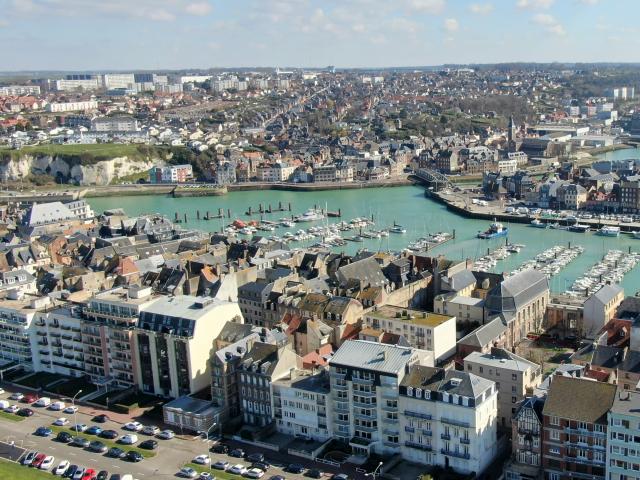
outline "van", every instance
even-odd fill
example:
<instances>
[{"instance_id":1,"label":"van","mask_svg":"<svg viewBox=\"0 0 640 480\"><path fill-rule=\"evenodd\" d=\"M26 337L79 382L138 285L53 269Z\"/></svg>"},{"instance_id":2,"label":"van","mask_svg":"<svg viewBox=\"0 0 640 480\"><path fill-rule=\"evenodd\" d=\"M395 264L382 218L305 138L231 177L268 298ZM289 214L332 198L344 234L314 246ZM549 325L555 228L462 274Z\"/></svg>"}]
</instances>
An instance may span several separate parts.
<instances>
[{"instance_id":1,"label":"van","mask_svg":"<svg viewBox=\"0 0 640 480\"><path fill-rule=\"evenodd\" d=\"M48 397L41 397L36 401L34 405L38 407L48 407L51 403L51 399Z\"/></svg>"},{"instance_id":2,"label":"van","mask_svg":"<svg viewBox=\"0 0 640 480\"><path fill-rule=\"evenodd\" d=\"M0 400L0 410L3 410L9 407L10 406L10 402L6 400Z\"/></svg>"}]
</instances>

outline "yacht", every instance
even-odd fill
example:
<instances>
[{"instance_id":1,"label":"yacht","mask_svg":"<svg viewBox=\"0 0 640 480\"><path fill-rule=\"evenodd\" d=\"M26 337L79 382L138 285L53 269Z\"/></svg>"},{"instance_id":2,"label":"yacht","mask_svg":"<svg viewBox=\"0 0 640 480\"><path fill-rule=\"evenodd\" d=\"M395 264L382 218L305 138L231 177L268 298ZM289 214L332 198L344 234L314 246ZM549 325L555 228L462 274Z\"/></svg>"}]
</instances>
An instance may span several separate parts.
<instances>
[{"instance_id":1,"label":"yacht","mask_svg":"<svg viewBox=\"0 0 640 480\"><path fill-rule=\"evenodd\" d=\"M572 232L583 233L587 232L590 228L589 225L576 223L570 226L569 225L568 230Z\"/></svg>"},{"instance_id":2,"label":"yacht","mask_svg":"<svg viewBox=\"0 0 640 480\"><path fill-rule=\"evenodd\" d=\"M394 225L389 231L392 233L402 234L406 233L406 229L399 225Z\"/></svg>"},{"instance_id":3,"label":"yacht","mask_svg":"<svg viewBox=\"0 0 640 480\"><path fill-rule=\"evenodd\" d=\"M305 222L318 221L324 219L324 214L319 210L313 209L309 209L304 213L295 217L295 222Z\"/></svg>"},{"instance_id":4,"label":"yacht","mask_svg":"<svg viewBox=\"0 0 640 480\"><path fill-rule=\"evenodd\" d=\"M603 226L598 232L599 235L613 237L618 237L620 233L620 227L614 226Z\"/></svg>"},{"instance_id":5,"label":"yacht","mask_svg":"<svg viewBox=\"0 0 640 480\"><path fill-rule=\"evenodd\" d=\"M530 225L535 228L540 228L544 229L547 228L547 224L546 223L539 220L539 219L535 219L531 221Z\"/></svg>"},{"instance_id":6,"label":"yacht","mask_svg":"<svg viewBox=\"0 0 640 480\"><path fill-rule=\"evenodd\" d=\"M485 239L489 239L506 236L508 233L508 228L504 227L502 223L494 222L490 225L489 229L484 232L479 232L477 235L478 238Z\"/></svg>"}]
</instances>

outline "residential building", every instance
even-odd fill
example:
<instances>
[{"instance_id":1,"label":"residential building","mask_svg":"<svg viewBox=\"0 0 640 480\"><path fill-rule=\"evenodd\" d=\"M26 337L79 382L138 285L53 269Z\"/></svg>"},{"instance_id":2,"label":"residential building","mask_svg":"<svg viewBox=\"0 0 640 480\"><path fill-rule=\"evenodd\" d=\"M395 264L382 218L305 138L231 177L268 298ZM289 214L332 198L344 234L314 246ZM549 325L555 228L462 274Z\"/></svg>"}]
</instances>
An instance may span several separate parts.
<instances>
[{"instance_id":1,"label":"residential building","mask_svg":"<svg viewBox=\"0 0 640 480\"><path fill-rule=\"evenodd\" d=\"M506 480L542 480L543 476L542 467L542 438L543 430L542 423L543 419L542 414L545 398L537 396L532 396L525 399L519 406L511 422L512 427L511 444L511 457L507 462L504 468L504 476Z\"/></svg>"},{"instance_id":2,"label":"residential building","mask_svg":"<svg viewBox=\"0 0 640 480\"><path fill-rule=\"evenodd\" d=\"M23 225L33 227L60 223L61 222L78 220L78 216L66 205L59 202L51 202L47 203L33 203L23 218Z\"/></svg>"},{"instance_id":3,"label":"residential building","mask_svg":"<svg viewBox=\"0 0 640 480\"><path fill-rule=\"evenodd\" d=\"M591 380L554 375L543 410L543 454L542 462L546 480L561 480L579 478L605 480L607 445L607 415L613 404L616 393L616 385Z\"/></svg>"},{"instance_id":4,"label":"residential building","mask_svg":"<svg viewBox=\"0 0 640 480\"><path fill-rule=\"evenodd\" d=\"M516 158L500 158L497 163L497 167L498 171L504 175L512 174L518 171L519 166Z\"/></svg>"},{"instance_id":5,"label":"residential building","mask_svg":"<svg viewBox=\"0 0 640 480\"><path fill-rule=\"evenodd\" d=\"M467 372L439 369L412 364L400 382L398 403L401 456L405 459L416 463L439 466L453 469L456 473L481 475L494 459L498 452L496 423L497 407L497 392L495 383Z\"/></svg>"},{"instance_id":6,"label":"residential building","mask_svg":"<svg viewBox=\"0 0 640 480\"><path fill-rule=\"evenodd\" d=\"M421 363L425 360L425 354L411 348L358 340L351 340L343 343L329 362L330 368L333 437L351 446L353 455L367 458L371 453L384 454L400 454L399 395L399 385L406 373L409 366Z\"/></svg>"},{"instance_id":7,"label":"residential building","mask_svg":"<svg viewBox=\"0 0 640 480\"><path fill-rule=\"evenodd\" d=\"M473 352L464 358L464 370L468 372L495 382L498 393L498 428L511 430L511 420L519 405L527 395L532 395L534 390L542 381L541 368L540 366L506 350L499 348L492 348L490 353Z\"/></svg>"},{"instance_id":8,"label":"residential building","mask_svg":"<svg viewBox=\"0 0 640 480\"><path fill-rule=\"evenodd\" d=\"M163 417L164 423L178 429L181 434L186 430L194 433L207 432L214 424L220 422L216 412L209 401L190 396L182 396L171 401L163 405Z\"/></svg>"},{"instance_id":9,"label":"residential building","mask_svg":"<svg viewBox=\"0 0 640 480\"><path fill-rule=\"evenodd\" d=\"M193 180L193 167L189 164L182 164L184 165L157 166L152 168L149 172L149 179L151 183L185 183Z\"/></svg>"},{"instance_id":10,"label":"residential building","mask_svg":"<svg viewBox=\"0 0 640 480\"><path fill-rule=\"evenodd\" d=\"M54 113L77 111L83 111L96 110L98 107L98 102L94 100L86 100L88 101L64 102L54 102L47 104L46 109L48 111Z\"/></svg>"},{"instance_id":11,"label":"residential building","mask_svg":"<svg viewBox=\"0 0 640 480\"><path fill-rule=\"evenodd\" d=\"M595 293L590 296L585 300L583 310L583 336L590 339L595 339L602 329L614 316L618 307L624 299L624 291L622 287L616 284L607 284Z\"/></svg>"},{"instance_id":12,"label":"residential building","mask_svg":"<svg viewBox=\"0 0 640 480\"><path fill-rule=\"evenodd\" d=\"M85 376L85 361L83 338L81 334L82 314L80 307L68 304L37 312L32 325L38 344L37 351L33 351L33 367L35 371L42 371L74 377L80 377Z\"/></svg>"},{"instance_id":13,"label":"residential building","mask_svg":"<svg viewBox=\"0 0 640 480\"><path fill-rule=\"evenodd\" d=\"M285 163L278 162L271 164L264 164L258 165L256 172L258 181L267 182L286 182L290 180L296 170L296 166Z\"/></svg>"},{"instance_id":14,"label":"residential building","mask_svg":"<svg viewBox=\"0 0 640 480\"><path fill-rule=\"evenodd\" d=\"M608 425L606 459L606 480L630 480L640 478L640 430L640 391L618 390L608 415Z\"/></svg>"},{"instance_id":15,"label":"residential building","mask_svg":"<svg viewBox=\"0 0 640 480\"><path fill-rule=\"evenodd\" d=\"M89 75L69 75L64 79L56 80L54 84L54 89L57 91L61 91L72 92L82 90L95 90L101 87L102 85L101 79L95 76Z\"/></svg>"},{"instance_id":16,"label":"residential building","mask_svg":"<svg viewBox=\"0 0 640 480\"><path fill-rule=\"evenodd\" d=\"M455 294L442 294L435 297L434 302L434 311L440 314L454 316L458 323L474 323L481 324L485 321L484 304L484 299Z\"/></svg>"},{"instance_id":17,"label":"residential building","mask_svg":"<svg viewBox=\"0 0 640 480\"><path fill-rule=\"evenodd\" d=\"M0 96L15 96L36 95L40 95L40 86L34 85L11 85L7 86L0 86Z\"/></svg>"},{"instance_id":18,"label":"residential building","mask_svg":"<svg viewBox=\"0 0 640 480\"><path fill-rule=\"evenodd\" d=\"M75 200L70 202L65 203L64 205L71 213L73 215L79 219L85 221L92 220L95 216L95 214L91 207L89 203L84 200Z\"/></svg>"},{"instance_id":19,"label":"residential building","mask_svg":"<svg viewBox=\"0 0 640 480\"><path fill-rule=\"evenodd\" d=\"M636 213L640 212L640 175L634 175L632 176L628 176L620 181L620 205L624 213Z\"/></svg>"},{"instance_id":20,"label":"residential building","mask_svg":"<svg viewBox=\"0 0 640 480\"><path fill-rule=\"evenodd\" d=\"M91 129L98 132L132 132L140 130L138 122L135 118L127 116L114 116L112 117L101 117L93 120Z\"/></svg>"},{"instance_id":21,"label":"residential building","mask_svg":"<svg viewBox=\"0 0 640 480\"><path fill-rule=\"evenodd\" d=\"M412 310L392 305L376 306L364 314L363 325L374 329L396 334L402 335L412 347L433 352L435 361L441 361L453 355L456 349L456 318L452 316L416 310Z\"/></svg>"},{"instance_id":22,"label":"residential building","mask_svg":"<svg viewBox=\"0 0 640 480\"><path fill-rule=\"evenodd\" d=\"M142 307L136 327L136 344L138 348L134 362L142 391L147 393L174 398L197 392L209 387L211 379L210 360L213 339L217 337L227 321L243 323L241 313L236 303L209 298L185 295L174 297L161 297L149 304Z\"/></svg>"},{"instance_id":23,"label":"residential building","mask_svg":"<svg viewBox=\"0 0 640 480\"><path fill-rule=\"evenodd\" d=\"M329 376L327 371L323 370L317 373L306 370L295 370L291 369L288 376L275 381L272 385L273 412L277 431L299 438L306 438L324 442L332 437L331 425L329 421L331 409L329 382Z\"/></svg>"},{"instance_id":24,"label":"residential building","mask_svg":"<svg viewBox=\"0 0 640 480\"><path fill-rule=\"evenodd\" d=\"M39 352L39 348L48 346L48 340L42 338L35 334L35 330L32 326L37 311L50 304L50 297L24 298L22 295L18 296L10 295L4 298L0 304L0 361L6 364L14 363L20 365L28 371L34 371L39 365L36 359L34 363L34 352Z\"/></svg>"},{"instance_id":25,"label":"residential building","mask_svg":"<svg viewBox=\"0 0 640 480\"><path fill-rule=\"evenodd\" d=\"M114 74L112 73L103 75L103 84L106 89L125 89L132 88L136 82L135 77L133 73L122 73Z\"/></svg>"}]
</instances>

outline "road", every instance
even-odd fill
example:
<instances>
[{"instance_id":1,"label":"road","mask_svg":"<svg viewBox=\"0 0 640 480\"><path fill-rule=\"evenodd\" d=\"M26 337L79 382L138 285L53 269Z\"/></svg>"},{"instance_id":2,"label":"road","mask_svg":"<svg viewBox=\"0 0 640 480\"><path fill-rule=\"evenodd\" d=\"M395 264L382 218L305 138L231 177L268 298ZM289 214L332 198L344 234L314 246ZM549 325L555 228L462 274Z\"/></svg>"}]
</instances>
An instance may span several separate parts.
<instances>
[{"instance_id":1,"label":"road","mask_svg":"<svg viewBox=\"0 0 640 480\"><path fill-rule=\"evenodd\" d=\"M158 440L159 444L155 457L146 459L138 463L132 463L90 452L55 441L52 436L48 438L38 437L33 434L38 427L51 425L54 420L62 416L67 417L73 425L75 416L36 407L30 407L35 411L34 415L20 422L14 422L0 417L0 441L9 443L13 441L17 447L41 452L55 456L57 465L63 458L82 467L122 474L129 473L139 479L174 478L181 467L188 463L197 455L207 453L207 444L198 437L179 437L169 440ZM332 474L341 471L321 464L295 457L265 451L255 447L227 442L232 447L239 446L249 453L262 451L272 465L264 479L268 478L272 475L281 474L288 479L301 480L308 477L288 473L284 474L282 468L290 463L299 463L308 468L320 468L327 472L326 479ZM248 467L250 462L221 454L210 453L212 463L222 459L232 464L241 463ZM122 428L122 424L110 421L99 425L102 429L112 429L122 433L126 433ZM92 415L78 411L77 422L92 425ZM352 467L344 470L351 478L364 479L363 475L356 474ZM0 399L8 399L11 391L0 395ZM149 437L138 433L139 442ZM82 435L92 441L93 435ZM21 407L26 404L18 403Z\"/></svg>"}]
</instances>

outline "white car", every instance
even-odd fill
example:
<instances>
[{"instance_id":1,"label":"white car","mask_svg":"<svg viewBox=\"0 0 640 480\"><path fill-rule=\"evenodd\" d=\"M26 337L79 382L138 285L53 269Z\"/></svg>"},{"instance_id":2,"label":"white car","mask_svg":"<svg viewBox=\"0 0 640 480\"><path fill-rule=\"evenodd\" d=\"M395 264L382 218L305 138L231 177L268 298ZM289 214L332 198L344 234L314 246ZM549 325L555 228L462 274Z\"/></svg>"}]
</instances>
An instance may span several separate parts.
<instances>
[{"instance_id":1,"label":"white car","mask_svg":"<svg viewBox=\"0 0 640 480\"><path fill-rule=\"evenodd\" d=\"M14 414L21 409L20 408L18 405L12 405L8 407L4 410L4 411L8 413L12 413Z\"/></svg>"},{"instance_id":2,"label":"white car","mask_svg":"<svg viewBox=\"0 0 640 480\"><path fill-rule=\"evenodd\" d=\"M202 465L206 465L210 463L210 459L208 455L202 454L203 455L198 455L193 459L193 463L199 464Z\"/></svg>"},{"instance_id":3,"label":"white car","mask_svg":"<svg viewBox=\"0 0 640 480\"><path fill-rule=\"evenodd\" d=\"M143 429L143 425L139 422L133 421L134 422L129 422L125 424L124 423L123 429L131 431L138 432L142 430Z\"/></svg>"},{"instance_id":4,"label":"white car","mask_svg":"<svg viewBox=\"0 0 640 480\"><path fill-rule=\"evenodd\" d=\"M60 417L53 422L53 425L58 426L64 426L70 423L68 419L64 417Z\"/></svg>"},{"instance_id":5,"label":"white car","mask_svg":"<svg viewBox=\"0 0 640 480\"><path fill-rule=\"evenodd\" d=\"M53 411L61 411L65 409L65 403L61 401L54 401L49 407L49 409Z\"/></svg>"},{"instance_id":6,"label":"white car","mask_svg":"<svg viewBox=\"0 0 640 480\"><path fill-rule=\"evenodd\" d=\"M166 429L168 430L164 430L157 434L157 437L161 439L167 440L171 439L175 437L175 433L171 430Z\"/></svg>"},{"instance_id":7,"label":"white car","mask_svg":"<svg viewBox=\"0 0 640 480\"><path fill-rule=\"evenodd\" d=\"M5 393L4 389L0 388L0 394L4 394Z\"/></svg>"},{"instance_id":8,"label":"white car","mask_svg":"<svg viewBox=\"0 0 640 480\"><path fill-rule=\"evenodd\" d=\"M142 433L148 435L155 435L160 432L160 429L156 426L146 426L142 429Z\"/></svg>"},{"instance_id":9,"label":"white car","mask_svg":"<svg viewBox=\"0 0 640 480\"><path fill-rule=\"evenodd\" d=\"M64 413L71 414L73 414L77 412L79 408L74 405L71 406L69 406L64 409Z\"/></svg>"},{"instance_id":10,"label":"white car","mask_svg":"<svg viewBox=\"0 0 640 480\"><path fill-rule=\"evenodd\" d=\"M227 471L230 473L239 475L243 475L247 470L245 466L241 464L237 464L230 467Z\"/></svg>"},{"instance_id":11,"label":"white car","mask_svg":"<svg viewBox=\"0 0 640 480\"><path fill-rule=\"evenodd\" d=\"M34 404L35 406L40 407L48 407L51 403L51 399L48 397L40 397Z\"/></svg>"},{"instance_id":12,"label":"white car","mask_svg":"<svg viewBox=\"0 0 640 480\"><path fill-rule=\"evenodd\" d=\"M137 443L138 439L137 435L133 434L126 434L119 439L119 442L126 445L132 445L136 443Z\"/></svg>"},{"instance_id":13,"label":"white car","mask_svg":"<svg viewBox=\"0 0 640 480\"><path fill-rule=\"evenodd\" d=\"M43 470L48 470L53 466L55 459L54 457L49 455L45 457L39 468Z\"/></svg>"},{"instance_id":14,"label":"white car","mask_svg":"<svg viewBox=\"0 0 640 480\"><path fill-rule=\"evenodd\" d=\"M64 460L60 462L60 463L55 469L53 472L54 475L62 475L66 472L70 465L70 461Z\"/></svg>"},{"instance_id":15,"label":"white car","mask_svg":"<svg viewBox=\"0 0 640 480\"><path fill-rule=\"evenodd\" d=\"M19 392L15 392L9 397L11 400L20 401L24 398L24 394L23 394Z\"/></svg>"},{"instance_id":16,"label":"white car","mask_svg":"<svg viewBox=\"0 0 640 480\"><path fill-rule=\"evenodd\" d=\"M251 468L245 472L245 476L250 478L259 479L263 476L265 472L262 470L258 468Z\"/></svg>"},{"instance_id":17,"label":"white car","mask_svg":"<svg viewBox=\"0 0 640 480\"><path fill-rule=\"evenodd\" d=\"M201 472L198 478L198 480L212 480L216 477L213 477L211 473L207 472Z\"/></svg>"},{"instance_id":18,"label":"white car","mask_svg":"<svg viewBox=\"0 0 640 480\"><path fill-rule=\"evenodd\" d=\"M186 478L194 478L198 475L196 470L190 467L183 467L179 472L179 476Z\"/></svg>"}]
</instances>

